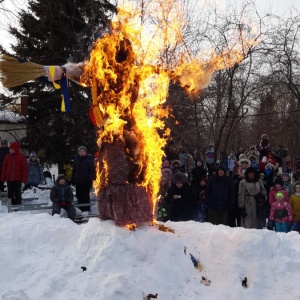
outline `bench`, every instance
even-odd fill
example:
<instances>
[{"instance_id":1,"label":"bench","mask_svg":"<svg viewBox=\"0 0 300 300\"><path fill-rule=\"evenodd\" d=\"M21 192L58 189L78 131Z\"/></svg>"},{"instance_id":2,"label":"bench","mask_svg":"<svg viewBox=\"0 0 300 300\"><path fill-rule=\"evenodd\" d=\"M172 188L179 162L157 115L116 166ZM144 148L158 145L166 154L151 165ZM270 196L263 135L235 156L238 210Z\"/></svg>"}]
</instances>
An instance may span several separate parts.
<instances>
[{"instance_id":1,"label":"bench","mask_svg":"<svg viewBox=\"0 0 300 300\"><path fill-rule=\"evenodd\" d=\"M6 196L6 204L8 209L8 213L11 212L22 211L41 210L53 209L53 205L52 204L48 204L52 202L36 203L32 203L32 201L40 199L38 198L26 198L22 200L22 204L18 205L11 205L11 199L7 198L7 194ZM74 202L72 203L74 207L78 207L79 208L85 206L91 206L97 203L97 199L95 198L91 198L89 203L80 203Z\"/></svg>"}]
</instances>

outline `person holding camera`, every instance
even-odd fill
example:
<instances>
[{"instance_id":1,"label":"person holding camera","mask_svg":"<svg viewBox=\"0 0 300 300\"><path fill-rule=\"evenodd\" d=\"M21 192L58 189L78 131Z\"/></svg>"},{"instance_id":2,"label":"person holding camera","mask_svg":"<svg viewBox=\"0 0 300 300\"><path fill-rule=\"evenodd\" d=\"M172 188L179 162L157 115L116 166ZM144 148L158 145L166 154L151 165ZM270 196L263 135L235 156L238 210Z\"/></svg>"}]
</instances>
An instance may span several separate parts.
<instances>
[{"instance_id":1,"label":"person holding camera","mask_svg":"<svg viewBox=\"0 0 300 300\"><path fill-rule=\"evenodd\" d=\"M241 212L242 219L241 220L241 226L245 228L261 228L265 226L265 224L259 224L258 219L259 221L260 205L266 204L266 191L263 182L259 179L259 174L255 168L250 167L245 170L245 178L240 181L239 185L238 202L238 206ZM264 217L267 218L267 215Z\"/></svg>"},{"instance_id":2,"label":"person holding camera","mask_svg":"<svg viewBox=\"0 0 300 300\"><path fill-rule=\"evenodd\" d=\"M170 218L171 221L183 221L194 220L196 211L196 196L192 187L187 181L187 177L183 172L178 172L172 175L172 184L167 193L165 200L170 206L171 213Z\"/></svg>"}]
</instances>

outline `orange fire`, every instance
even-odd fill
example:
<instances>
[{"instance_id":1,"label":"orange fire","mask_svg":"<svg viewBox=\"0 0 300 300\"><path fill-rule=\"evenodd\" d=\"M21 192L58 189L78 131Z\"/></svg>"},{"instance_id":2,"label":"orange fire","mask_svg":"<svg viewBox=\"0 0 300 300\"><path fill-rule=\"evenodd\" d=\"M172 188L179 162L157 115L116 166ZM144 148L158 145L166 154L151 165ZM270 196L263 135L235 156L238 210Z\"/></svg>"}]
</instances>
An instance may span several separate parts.
<instances>
[{"instance_id":1,"label":"orange fire","mask_svg":"<svg viewBox=\"0 0 300 300\"><path fill-rule=\"evenodd\" d=\"M168 111L162 107L167 97L170 80L175 80L179 82L189 91L195 93L207 86L213 73L218 70L230 67L239 62L243 59L243 52L237 49L230 49L218 55L213 53L205 54L206 60L201 59L201 54L192 59L184 47L184 39L181 33L185 23L183 13L176 0L153 0L141 7L119 7L118 13L113 21L111 30L96 41L90 56L90 60L84 64L84 73L81 78L81 84L92 86L93 110L96 124L99 128L99 145L103 139L111 142L113 135L121 135L125 124L130 120L139 140L139 147L138 164L143 167L144 176L141 185L145 187L151 196L154 210L161 176L161 166L164 148L169 132L162 119L168 116ZM100 182L100 172L97 167L96 188L100 189L105 183ZM173 53L170 57L167 53ZM158 131L163 132L160 136ZM105 172L105 168L101 171Z\"/></svg>"}]
</instances>

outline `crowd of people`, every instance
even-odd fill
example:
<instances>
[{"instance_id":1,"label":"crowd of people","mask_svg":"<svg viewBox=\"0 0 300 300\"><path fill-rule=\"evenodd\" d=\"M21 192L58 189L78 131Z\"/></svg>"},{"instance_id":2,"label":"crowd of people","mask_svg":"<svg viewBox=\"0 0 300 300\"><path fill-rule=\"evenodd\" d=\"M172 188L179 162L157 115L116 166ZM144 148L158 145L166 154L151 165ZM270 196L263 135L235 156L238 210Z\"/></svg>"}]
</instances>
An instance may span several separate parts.
<instances>
[{"instance_id":1,"label":"crowd of people","mask_svg":"<svg viewBox=\"0 0 300 300\"><path fill-rule=\"evenodd\" d=\"M209 222L216 225L221 224L233 227L255 228L259 229L266 228L280 232L287 232L291 230L299 230L300 225L300 160L297 160L294 173L291 158L288 154L288 150L279 144L277 151L272 151L267 134L262 134L259 145L250 147L246 152L242 147L236 153L232 152L228 156L222 150L219 161L215 161L214 146L210 144L202 158L192 153L188 153L181 147L176 147L175 143L171 142L166 149L162 164L161 177L157 215L159 221L182 221L193 220L201 222Z\"/></svg>"},{"instance_id":2,"label":"crowd of people","mask_svg":"<svg viewBox=\"0 0 300 300\"><path fill-rule=\"evenodd\" d=\"M13 142L8 146L7 140L2 140L0 151L0 172L1 176L0 187L1 192L4 192L6 182L7 193L12 205L18 205L22 204L22 191L33 188L45 183L43 168L35 151L30 152L28 159L20 150L20 144L17 142ZM87 153L87 148L81 145L78 149L78 153L74 158L73 165L71 169L70 180L68 181L65 174L59 174L50 192L50 198L53 203L53 209L52 214L59 214L61 207L66 210L70 219L74 220L76 213L75 207L72 205L73 199L73 193L71 189L70 184L74 185L76 189L76 196L79 204L86 204L90 203L90 191L93 181L96 177L96 173L94 161L94 157ZM90 205L80 207L82 211L89 211Z\"/></svg>"},{"instance_id":3,"label":"crowd of people","mask_svg":"<svg viewBox=\"0 0 300 300\"><path fill-rule=\"evenodd\" d=\"M268 136L264 133L258 146L251 146L247 152L242 148L228 156L221 152L220 160L216 162L213 144L208 147L203 157L197 156L193 153L188 153L181 147L177 148L174 143L170 143L162 162L161 171L160 189L158 194L157 219L161 221L185 221L192 220L200 222L209 222L216 225L222 224L234 227L274 229L278 232L287 232L291 230L299 230L300 225L300 159L296 161L295 171L292 173L292 165L287 149L280 145L276 151L272 151L269 142ZM53 206L53 214L59 213L61 207L66 210L70 219L75 219L75 209L73 205L73 194L70 188L70 184L75 186L78 203L88 205L81 207L82 211L88 211L90 199L89 192L96 177L95 162L95 156L88 154L86 146L80 146L67 174L58 176L51 191L50 196ZM2 141L0 151L1 191L4 191L4 183L6 182L8 194L12 205L22 204L22 191L37 186L44 181L44 174L42 166L35 152L30 152L28 159L20 150L19 142L13 142L8 146L7 141ZM130 200L122 201L122 195L127 195L124 191L120 192L120 182L128 182L128 167L121 175L119 162L116 173L110 174L108 180L102 180L110 183L102 192L116 193L114 199L121 199L112 213L110 201L111 194L103 196L99 208L100 217L104 219L113 218L118 226L127 224L128 220L121 212L127 210L129 201L131 208L127 215L133 216L131 211L136 211L138 218L131 219L149 220L150 205L145 213L141 214L142 206L139 199L148 199L134 182L127 184L129 188L135 191L135 204ZM106 147L101 147L106 158L114 152L110 150L105 152ZM120 154L111 158L113 166L116 157L121 158ZM120 210L120 214L115 218L116 213ZM122 153L123 145L119 144ZM143 204L150 201L142 200ZM140 207L135 210L134 206ZM124 162L128 160L124 157Z\"/></svg>"}]
</instances>

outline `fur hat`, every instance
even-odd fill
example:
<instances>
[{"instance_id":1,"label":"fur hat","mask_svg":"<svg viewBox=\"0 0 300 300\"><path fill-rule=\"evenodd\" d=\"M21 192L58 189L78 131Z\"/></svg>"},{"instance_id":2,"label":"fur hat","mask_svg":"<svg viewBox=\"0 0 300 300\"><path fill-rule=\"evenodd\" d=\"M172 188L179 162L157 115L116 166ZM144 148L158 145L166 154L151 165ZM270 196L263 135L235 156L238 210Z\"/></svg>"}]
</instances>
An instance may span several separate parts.
<instances>
[{"instance_id":1,"label":"fur hat","mask_svg":"<svg viewBox=\"0 0 300 300\"><path fill-rule=\"evenodd\" d=\"M66 181L65 175L63 174L59 174L57 177L56 181L58 184L61 179L65 179Z\"/></svg>"},{"instance_id":2,"label":"fur hat","mask_svg":"<svg viewBox=\"0 0 300 300\"><path fill-rule=\"evenodd\" d=\"M252 154L251 155L250 154L248 158L251 162L251 160L255 160L256 162L257 158L256 155Z\"/></svg>"},{"instance_id":3,"label":"fur hat","mask_svg":"<svg viewBox=\"0 0 300 300\"><path fill-rule=\"evenodd\" d=\"M243 159L247 159L247 158L246 154L243 153L239 155L239 160Z\"/></svg>"},{"instance_id":4,"label":"fur hat","mask_svg":"<svg viewBox=\"0 0 300 300\"><path fill-rule=\"evenodd\" d=\"M261 140L265 140L263 139L268 140L268 135L266 134L262 134L261 136Z\"/></svg>"},{"instance_id":5,"label":"fur hat","mask_svg":"<svg viewBox=\"0 0 300 300\"><path fill-rule=\"evenodd\" d=\"M17 154L19 152L20 146L18 142L13 142L9 145L11 146L8 148L14 150Z\"/></svg>"},{"instance_id":6,"label":"fur hat","mask_svg":"<svg viewBox=\"0 0 300 300\"><path fill-rule=\"evenodd\" d=\"M30 154L30 158L35 157L37 158L37 156L36 152L32 151Z\"/></svg>"},{"instance_id":7,"label":"fur hat","mask_svg":"<svg viewBox=\"0 0 300 300\"><path fill-rule=\"evenodd\" d=\"M166 177L170 179L172 177L172 173L171 169L167 168L163 168L161 171L161 175Z\"/></svg>"},{"instance_id":8,"label":"fur hat","mask_svg":"<svg viewBox=\"0 0 300 300\"><path fill-rule=\"evenodd\" d=\"M87 154L87 147L83 146L79 146L81 147L78 147L78 153L82 150L84 150Z\"/></svg>"},{"instance_id":9,"label":"fur hat","mask_svg":"<svg viewBox=\"0 0 300 300\"><path fill-rule=\"evenodd\" d=\"M178 173L174 173L172 177L172 184L180 183L185 184L187 182L187 178L185 174L181 172L176 172Z\"/></svg>"},{"instance_id":10,"label":"fur hat","mask_svg":"<svg viewBox=\"0 0 300 300\"><path fill-rule=\"evenodd\" d=\"M181 167L181 163L180 160L173 160L171 166L172 167L174 168L177 163L178 167Z\"/></svg>"},{"instance_id":11,"label":"fur hat","mask_svg":"<svg viewBox=\"0 0 300 300\"><path fill-rule=\"evenodd\" d=\"M241 155L242 155L241 153L240 157L239 156L240 159L239 160L239 166L243 165L241 164L243 163L247 163L248 166L252 165L251 164L250 160L246 157L246 154L244 158L241 158L240 158L242 156Z\"/></svg>"}]
</instances>

